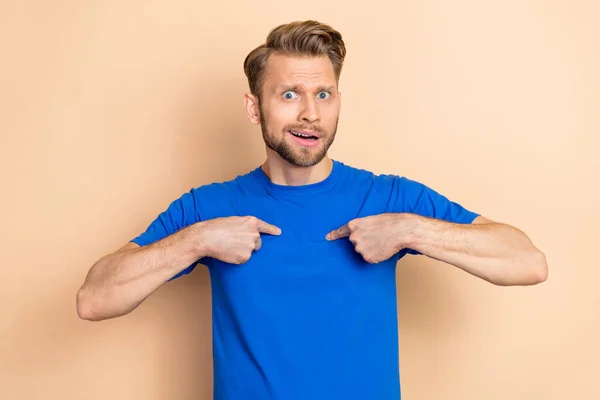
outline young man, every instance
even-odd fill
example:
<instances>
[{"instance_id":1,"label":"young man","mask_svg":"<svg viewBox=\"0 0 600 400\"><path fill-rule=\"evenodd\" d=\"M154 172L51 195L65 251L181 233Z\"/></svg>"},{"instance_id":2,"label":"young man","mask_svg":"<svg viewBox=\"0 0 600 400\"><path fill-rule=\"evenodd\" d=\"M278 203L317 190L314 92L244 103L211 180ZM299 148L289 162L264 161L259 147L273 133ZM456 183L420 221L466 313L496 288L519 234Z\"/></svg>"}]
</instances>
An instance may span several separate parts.
<instances>
[{"instance_id":1,"label":"young man","mask_svg":"<svg viewBox=\"0 0 600 400\"><path fill-rule=\"evenodd\" d=\"M338 82L346 50L340 34L328 26L311 20L280 26L270 32L266 42L250 53L243 64L251 91L244 97L249 122L260 126L268 155L263 165L228 182L207 184L193 189L176 200L149 225L148 229L122 248L101 258L91 269L77 296L77 310L82 319L99 320L125 315L166 282L191 272L198 263L209 268L213 296L214 392L215 399L328 399L370 399L385 400L400 399L395 274L397 260L407 254L422 254L449 264L497 285L532 285L547 279L546 258L519 229L477 215L422 184L396 175L376 175L328 158L327 153L335 138L340 108Z\"/></svg>"}]
</instances>

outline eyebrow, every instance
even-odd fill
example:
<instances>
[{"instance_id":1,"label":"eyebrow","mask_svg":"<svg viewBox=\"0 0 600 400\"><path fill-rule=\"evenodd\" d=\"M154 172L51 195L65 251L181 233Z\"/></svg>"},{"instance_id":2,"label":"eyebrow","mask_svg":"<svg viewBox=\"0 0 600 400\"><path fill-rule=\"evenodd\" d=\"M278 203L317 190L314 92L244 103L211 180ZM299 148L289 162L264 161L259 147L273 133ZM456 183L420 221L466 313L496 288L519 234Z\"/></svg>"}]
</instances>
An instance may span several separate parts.
<instances>
[{"instance_id":1,"label":"eyebrow","mask_svg":"<svg viewBox=\"0 0 600 400\"><path fill-rule=\"evenodd\" d=\"M280 85L276 88L278 92L293 91L298 91L302 87L299 85ZM335 86L331 85L327 86L328 85L322 85L317 87L317 92L325 91L330 92L336 91L335 90Z\"/></svg>"}]
</instances>

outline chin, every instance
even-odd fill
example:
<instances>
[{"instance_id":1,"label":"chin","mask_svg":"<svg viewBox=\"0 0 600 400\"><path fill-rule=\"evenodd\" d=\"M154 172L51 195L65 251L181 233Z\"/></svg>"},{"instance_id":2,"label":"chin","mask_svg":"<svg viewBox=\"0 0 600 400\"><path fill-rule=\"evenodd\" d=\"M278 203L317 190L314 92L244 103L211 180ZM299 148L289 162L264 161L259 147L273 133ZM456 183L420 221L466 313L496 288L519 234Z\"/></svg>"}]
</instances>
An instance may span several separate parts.
<instances>
[{"instance_id":1,"label":"chin","mask_svg":"<svg viewBox=\"0 0 600 400\"><path fill-rule=\"evenodd\" d=\"M316 157L314 155L311 157L303 157L283 158L289 163L295 166L300 167L310 167L314 166L318 164L323 160L325 156L320 155Z\"/></svg>"},{"instance_id":2,"label":"chin","mask_svg":"<svg viewBox=\"0 0 600 400\"><path fill-rule=\"evenodd\" d=\"M323 142L313 147L299 147L296 143L285 140L277 142L273 140L270 136L265 136L265 142L268 148L279 156L284 161L293 166L303 168L313 167L321 162L327 156L327 148L323 148L326 143Z\"/></svg>"}]
</instances>

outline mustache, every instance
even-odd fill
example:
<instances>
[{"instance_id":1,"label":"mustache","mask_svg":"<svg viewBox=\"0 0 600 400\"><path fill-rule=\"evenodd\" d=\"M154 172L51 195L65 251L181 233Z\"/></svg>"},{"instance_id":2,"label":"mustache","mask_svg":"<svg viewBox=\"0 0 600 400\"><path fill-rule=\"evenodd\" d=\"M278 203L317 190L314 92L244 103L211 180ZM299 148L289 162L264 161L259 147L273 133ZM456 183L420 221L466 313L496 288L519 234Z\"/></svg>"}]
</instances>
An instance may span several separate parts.
<instances>
[{"instance_id":1,"label":"mustache","mask_svg":"<svg viewBox=\"0 0 600 400\"><path fill-rule=\"evenodd\" d=\"M321 133L319 134L325 135L326 131L319 126L317 125L309 125L293 124L289 124L284 126L283 131L285 132L295 130L306 130Z\"/></svg>"}]
</instances>

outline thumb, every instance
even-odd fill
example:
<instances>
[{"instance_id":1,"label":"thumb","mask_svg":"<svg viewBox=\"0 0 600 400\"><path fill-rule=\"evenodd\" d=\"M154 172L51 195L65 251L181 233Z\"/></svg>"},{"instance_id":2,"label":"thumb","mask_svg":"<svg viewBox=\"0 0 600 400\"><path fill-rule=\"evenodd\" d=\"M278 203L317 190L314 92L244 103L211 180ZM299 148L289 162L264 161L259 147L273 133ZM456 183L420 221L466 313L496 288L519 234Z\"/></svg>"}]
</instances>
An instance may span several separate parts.
<instances>
[{"instance_id":1,"label":"thumb","mask_svg":"<svg viewBox=\"0 0 600 400\"><path fill-rule=\"evenodd\" d=\"M278 227L270 224L259 219L258 222L257 228L260 233L264 233L272 235L280 235L282 230Z\"/></svg>"},{"instance_id":2,"label":"thumb","mask_svg":"<svg viewBox=\"0 0 600 400\"><path fill-rule=\"evenodd\" d=\"M330 232L326 235L326 239L329 240L336 240L341 238L350 236L350 230L347 224L337 229Z\"/></svg>"}]
</instances>

